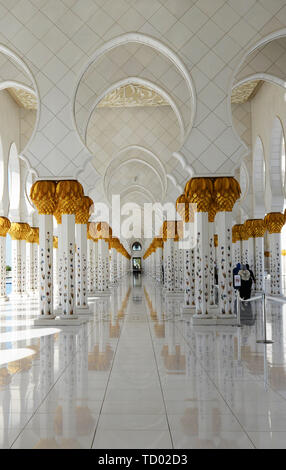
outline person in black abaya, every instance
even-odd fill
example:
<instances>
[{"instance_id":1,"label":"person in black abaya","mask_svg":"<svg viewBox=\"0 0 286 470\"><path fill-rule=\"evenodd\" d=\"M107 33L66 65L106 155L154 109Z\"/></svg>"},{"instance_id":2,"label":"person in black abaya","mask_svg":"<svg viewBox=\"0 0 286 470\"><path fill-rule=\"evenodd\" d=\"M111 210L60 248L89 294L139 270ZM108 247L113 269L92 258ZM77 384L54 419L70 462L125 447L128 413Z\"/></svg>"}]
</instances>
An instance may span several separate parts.
<instances>
[{"instance_id":1,"label":"person in black abaya","mask_svg":"<svg viewBox=\"0 0 286 470\"><path fill-rule=\"evenodd\" d=\"M240 295L241 299L246 300L248 300L251 296L251 290L252 282L251 275L249 269L247 269L246 265L243 265L241 270L237 273L239 274L241 278Z\"/></svg>"}]
</instances>

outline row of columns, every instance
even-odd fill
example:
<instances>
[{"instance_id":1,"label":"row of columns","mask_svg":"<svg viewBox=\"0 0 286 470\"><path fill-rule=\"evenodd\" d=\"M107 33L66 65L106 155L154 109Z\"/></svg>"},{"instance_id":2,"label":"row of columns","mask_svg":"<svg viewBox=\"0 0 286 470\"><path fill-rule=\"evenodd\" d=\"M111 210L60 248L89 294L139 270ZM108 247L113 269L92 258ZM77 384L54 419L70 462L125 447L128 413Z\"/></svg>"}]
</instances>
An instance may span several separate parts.
<instances>
[{"instance_id":1,"label":"row of columns","mask_svg":"<svg viewBox=\"0 0 286 470\"><path fill-rule=\"evenodd\" d=\"M178 279L178 269L182 265L178 253L182 252L184 270L183 279L184 301L183 311L194 313L193 319L195 323L203 319L203 324L212 323L211 319L218 323L233 320L234 309L233 268L237 263L249 264L256 276L256 290L264 291L264 244L263 237L266 230L269 232L270 254L271 294L281 294L281 230L285 222L285 214L277 213L267 214L264 219L250 219L243 224L232 227L232 208L240 193L239 183L233 178L193 178L186 184L185 193L177 199L176 208L184 222L184 235L178 238L185 239L187 233L189 241L192 233L194 244L191 240L189 247L176 250L176 244L178 221L165 221L162 226L160 243L155 237L144 256L149 264L148 272L152 275L152 267L155 261L157 246L163 243L164 289L167 294L174 294L180 291ZM218 269L218 296L215 291L215 264ZM215 220L218 234L215 234Z\"/></svg>"},{"instance_id":2,"label":"row of columns","mask_svg":"<svg viewBox=\"0 0 286 470\"><path fill-rule=\"evenodd\" d=\"M40 321L53 320L58 315L64 320L77 319L77 313L88 313L88 294L101 293L107 291L109 286L115 284L129 269L129 255L117 238L113 240L111 228L107 227L107 236L104 232L106 223L89 224L92 229L88 231L88 222L93 202L90 198L84 195L82 186L79 182L72 180L62 181L38 181L31 187L31 198L39 213L39 228L35 228L23 223L12 223L5 217L0 217L0 291L1 299L6 299L6 235L9 230L12 240L12 258L13 268L12 293L18 295L39 290L40 302ZM58 237L54 237L53 216L57 219L58 226ZM54 300L55 294L58 305L54 311Z\"/></svg>"},{"instance_id":3,"label":"row of columns","mask_svg":"<svg viewBox=\"0 0 286 470\"><path fill-rule=\"evenodd\" d=\"M270 258L270 293L274 295L278 295L282 294L282 278L281 247L281 232L285 222L285 214L277 212L271 212L262 219L250 219L245 221L244 224L238 224L234 225L232 230L233 242L233 264L236 265L237 263L248 264L253 271L256 279L255 287L257 291L265 291L264 266L264 258L265 254L264 247L264 238L266 231L268 232L269 244L269 251L267 254Z\"/></svg>"}]
</instances>

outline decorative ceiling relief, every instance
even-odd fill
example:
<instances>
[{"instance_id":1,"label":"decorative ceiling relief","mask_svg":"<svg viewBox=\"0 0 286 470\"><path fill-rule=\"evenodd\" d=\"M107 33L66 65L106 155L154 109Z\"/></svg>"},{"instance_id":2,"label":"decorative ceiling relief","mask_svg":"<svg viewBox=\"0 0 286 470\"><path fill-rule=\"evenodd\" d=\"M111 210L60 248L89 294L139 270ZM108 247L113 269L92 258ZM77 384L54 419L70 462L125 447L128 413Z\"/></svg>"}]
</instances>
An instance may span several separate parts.
<instances>
[{"instance_id":1,"label":"decorative ceiling relief","mask_svg":"<svg viewBox=\"0 0 286 470\"><path fill-rule=\"evenodd\" d=\"M8 91L11 96L18 105L23 108L30 110L37 110L37 99L35 95L31 93L26 90L18 88L8 88Z\"/></svg>"},{"instance_id":2,"label":"decorative ceiling relief","mask_svg":"<svg viewBox=\"0 0 286 470\"><path fill-rule=\"evenodd\" d=\"M102 99L98 105L99 108L107 107L111 108L116 107L127 107L150 106L169 106L169 103L156 92L153 90L141 85L135 84L129 84L118 88L114 90L109 93Z\"/></svg>"},{"instance_id":3,"label":"decorative ceiling relief","mask_svg":"<svg viewBox=\"0 0 286 470\"><path fill-rule=\"evenodd\" d=\"M255 81L250 81L240 85L237 87L232 91L231 102L233 104L242 104L252 99L256 94L260 88L262 86L263 82L262 80L253 80Z\"/></svg>"}]
</instances>

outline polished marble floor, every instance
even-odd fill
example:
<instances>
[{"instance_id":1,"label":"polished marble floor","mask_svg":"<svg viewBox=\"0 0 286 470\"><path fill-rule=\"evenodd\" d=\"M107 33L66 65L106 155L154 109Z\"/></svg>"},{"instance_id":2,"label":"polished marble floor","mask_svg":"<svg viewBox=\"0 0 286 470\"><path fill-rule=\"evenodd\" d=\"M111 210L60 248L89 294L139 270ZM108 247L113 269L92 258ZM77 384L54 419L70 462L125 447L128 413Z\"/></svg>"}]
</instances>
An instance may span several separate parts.
<instances>
[{"instance_id":1,"label":"polished marble floor","mask_svg":"<svg viewBox=\"0 0 286 470\"><path fill-rule=\"evenodd\" d=\"M37 315L37 299L28 299L9 302L0 306L0 448L24 449L67 448L121 449L134 448L196 449L201 448L286 448L286 307L284 303L267 301L267 334L275 343L266 346L255 343L263 334L261 301L255 301L241 307L241 328L233 326L216 326L192 327L189 316L180 315L180 299L163 300L160 286L139 276L126 278L115 290L110 297L92 300L90 305L94 313L89 322L80 327L33 327L33 320Z\"/></svg>"}]
</instances>

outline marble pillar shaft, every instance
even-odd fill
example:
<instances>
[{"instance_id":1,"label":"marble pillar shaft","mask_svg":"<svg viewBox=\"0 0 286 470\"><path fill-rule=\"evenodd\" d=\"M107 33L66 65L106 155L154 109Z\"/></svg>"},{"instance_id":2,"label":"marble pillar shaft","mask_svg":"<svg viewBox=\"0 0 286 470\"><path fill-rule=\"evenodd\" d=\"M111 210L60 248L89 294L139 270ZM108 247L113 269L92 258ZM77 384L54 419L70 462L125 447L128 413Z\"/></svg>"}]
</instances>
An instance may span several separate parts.
<instances>
[{"instance_id":1,"label":"marble pillar shaft","mask_svg":"<svg viewBox=\"0 0 286 470\"><path fill-rule=\"evenodd\" d=\"M40 280L39 284L40 292L40 313L42 317L53 317L53 215L39 214L39 272Z\"/></svg>"},{"instance_id":2,"label":"marble pillar shaft","mask_svg":"<svg viewBox=\"0 0 286 470\"><path fill-rule=\"evenodd\" d=\"M0 236L0 300L8 300L8 298L6 294L6 237Z\"/></svg>"},{"instance_id":3,"label":"marble pillar shaft","mask_svg":"<svg viewBox=\"0 0 286 470\"><path fill-rule=\"evenodd\" d=\"M76 253L76 306L80 308L88 308L87 303L87 224L76 224L75 227Z\"/></svg>"},{"instance_id":4,"label":"marble pillar shaft","mask_svg":"<svg viewBox=\"0 0 286 470\"><path fill-rule=\"evenodd\" d=\"M226 315L227 316L233 315L233 306L234 296L232 262L232 212L219 212L218 227L218 241L219 245L218 260L218 272L219 294L219 315L222 316Z\"/></svg>"},{"instance_id":5,"label":"marble pillar shaft","mask_svg":"<svg viewBox=\"0 0 286 470\"><path fill-rule=\"evenodd\" d=\"M208 212L199 212L195 214L197 226L197 243L195 249L195 278L196 300L196 316L198 315L202 316L209 315L208 309L209 297L209 242L208 219Z\"/></svg>"},{"instance_id":6,"label":"marble pillar shaft","mask_svg":"<svg viewBox=\"0 0 286 470\"><path fill-rule=\"evenodd\" d=\"M75 214L62 214L62 226L63 248L63 269L62 273L63 291L63 296L62 309L61 316L68 319L74 315L75 311Z\"/></svg>"},{"instance_id":7,"label":"marble pillar shaft","mask_svg":"<svg viewBox=\"0 0 286 470\"><path fill-rule=\"evenodd\" d=\"M256 290L258 291L265 291L264 267L264 238L262 237L257 237L254 239L255 247L255 268Z\"/></svg>"},{"instance_id":8,"label":"marble pillar shaft","mask_svg":"<svg viewBox=\"0 0 286 470\"><path fill-rule=\"evenodd\" d=\"M282 275L281 268L282 264L281 245L281 233L273 233L269 235L270 253L270 264L271 286L271 294L278 295L282 294Z\"/></svg>"}]
</instances>

